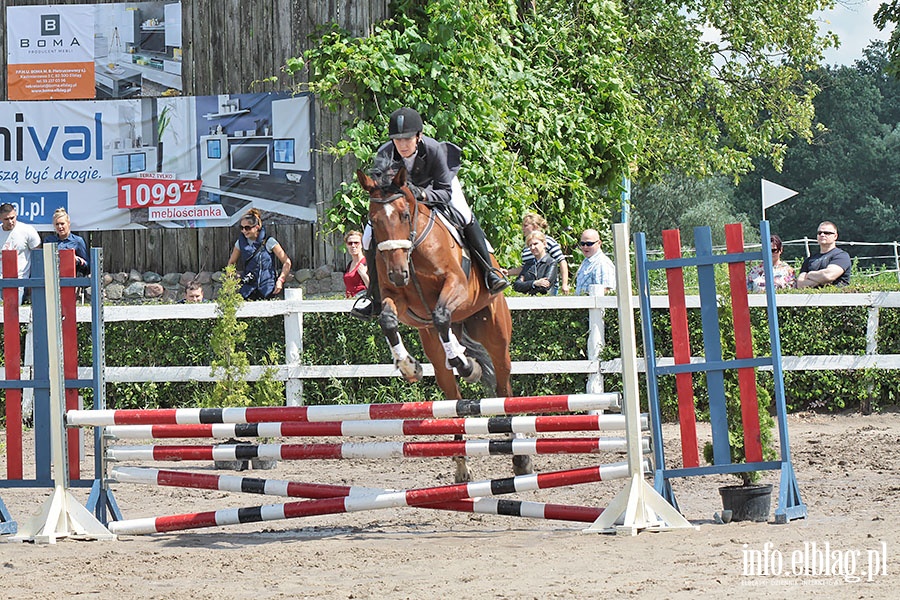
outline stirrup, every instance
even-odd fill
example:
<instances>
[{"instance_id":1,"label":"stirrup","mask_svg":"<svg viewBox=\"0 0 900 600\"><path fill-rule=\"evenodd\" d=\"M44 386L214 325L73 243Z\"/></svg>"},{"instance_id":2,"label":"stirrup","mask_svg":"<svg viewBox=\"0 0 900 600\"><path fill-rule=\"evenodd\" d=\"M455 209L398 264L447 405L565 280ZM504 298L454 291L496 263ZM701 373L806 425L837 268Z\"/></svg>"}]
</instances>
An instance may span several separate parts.
<instances>
[{"instance_id":1,"label":"stirrup","mask_svg":"<svg viewBox=\"0 0 900 600\"><path fill-rule=\"evenodd\" d=\"M350 313L354 317L364 321L371 321L376 315L374 303L370 297L366 296L362 296L355 301Z\"/></svg>"}]
</instances>

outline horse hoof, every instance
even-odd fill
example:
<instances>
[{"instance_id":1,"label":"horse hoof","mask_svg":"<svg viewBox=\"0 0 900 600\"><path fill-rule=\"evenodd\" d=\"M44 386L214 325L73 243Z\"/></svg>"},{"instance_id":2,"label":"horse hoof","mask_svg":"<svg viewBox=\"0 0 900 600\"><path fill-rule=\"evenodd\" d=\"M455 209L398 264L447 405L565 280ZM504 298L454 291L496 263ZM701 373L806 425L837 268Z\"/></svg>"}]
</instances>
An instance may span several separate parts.
<instances>
[{"instance_id":1,"label":"horse hoof","mask_svg":"<svg viewBox=\"0 0 900 600\"><path fill-rule=\"evenodd\" d=\"M527 475L533 473L533 464L530 456L524 455L517 455L512 458L514 475Z\"/></svg>"},{"instance_id":2,"label":"horse hoof","mask_svg":"<svg viewBox=\"0 0 900 600\"><path fill-rule=\"evenodd\" d=\"M420 363L416 360L410 357L395 364L407 382L414 383L420 381L423 375L423 369Z\"/></svg>"},{"instance_id":3,"label":"horse hoof","mask_svg":"<svg viewBox=\"0 0 900 600\"><path fill-rule=\"evenodd\" d=\"M454 479L455 483L466 483L473 480L473 473L468 467L467 463L464 457L455 457L453 458L456 468Z\"/></svg>"},{"instance_id":4,"label":"horse hoof","mask_svg":"<svg viewBox=\"0 0 900 600\"><path fill-rule=\"evenodd\" d=\"M468 376L464 376L464 380L468 383L476 383L481 380L482 374L482 369L479 363L473 359L468 359L471 366L471 371Z\"/></svg>"}]
</instances>

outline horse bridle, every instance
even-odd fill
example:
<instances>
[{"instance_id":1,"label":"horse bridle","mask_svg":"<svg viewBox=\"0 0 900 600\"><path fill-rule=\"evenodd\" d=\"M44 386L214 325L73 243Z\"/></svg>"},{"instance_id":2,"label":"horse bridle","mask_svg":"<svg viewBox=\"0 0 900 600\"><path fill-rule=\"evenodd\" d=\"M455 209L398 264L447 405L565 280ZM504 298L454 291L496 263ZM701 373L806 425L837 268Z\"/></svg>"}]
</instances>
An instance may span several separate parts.
<instances>
[{"instance_id":1,"label":"horse bridle","mask_svg":"<svg viewBox=\"0 0 900 600\"><path fill-rule=\"evenodd\" d=\"M417 236L417 222L419 211L419 201L413 198L414 212L410 220L410 232L408 240L388 240L378 243L376 247L377 251L387 251L399 249L404 249L408 250L408 260L412 268L412 252L423 242L434 227L435 218L434 211L430 212L428 224L420 236ZM399 199L406 197L402 190L385 198L374 198L370 197L370 201L379 204L390 204Z\"/></svg>"},{"instance_id":2,"label":"horse bridle","mask_svg":"<svg viewBox=\"0 0 900 600\"><path fill-rule=\"evenodd\" d=\"M421 235L417 235L417 223L419 211L419 201L413 197L414 212L410 220L410 232L408 240L387 240L376 245L376 249L380 252L398 249L406 249L411 280L423 305L428 313L427 318L421 317L408 308L406 309L410 316L424 324L432 322L432 312L425 299L423 291L416 275L412 255L413 251L425 240L432 230L435 224L435 211L431 209L428 222ZM370 201L379 204L389 204L401 198L407 197L400 191L385 198L374 198L370 197Z\"/></svg>"}]
</instances>

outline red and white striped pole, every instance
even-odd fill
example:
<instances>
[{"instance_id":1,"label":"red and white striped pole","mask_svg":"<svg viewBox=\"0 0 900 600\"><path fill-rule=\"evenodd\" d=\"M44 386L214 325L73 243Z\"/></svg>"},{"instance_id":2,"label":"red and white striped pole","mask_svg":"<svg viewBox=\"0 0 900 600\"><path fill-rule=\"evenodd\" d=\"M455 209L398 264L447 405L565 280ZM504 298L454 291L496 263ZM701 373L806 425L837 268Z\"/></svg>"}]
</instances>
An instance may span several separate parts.
<instances>
[{"instance_id":1,"label":"red and white striped pole","mask_svg":"<svg viewBox=\"0 0 900 600\"><path fill-rule=\"evenodd\" d=\"M220 423L214 424L117 425L105 427L104 434L107 438L125 440L187 438L218 438L223 439L249 437L306 437L451 435L480 435L510 433L523 434L582 431L623 431L625 427L625 416L620 414L591 414L587 415L561 415L438 419L360 421L249 423L243 424ZM642 428L647 431L649 422L646 415L642 415Z\"/></svg>"},{"instance_id":2,"label":"red and white striped pole","mask_svg":"<svg viewBox=\"0 0 900 600\"><path fill-rule=\"evenodd\" d=\"M111 470L110 477L120 483L131 483L172 487L180 487L303 498L328 498L354 496L370 496L388 492L383 489L375 488L295 482L283 480L265 479L238 476L218 475L135 467L118 467ZM420 508L428 509L542 519L582 522L593 522L601 514L603 509L592 507L488 498L457 500L424 505Z\"/></svg>"},{"instance_id":3,"label":"red and white striped pole","mask_svg":"<svg viewBox=\"0 0 900 600\"><path fill-rule=\"evenodd\" d=\"M198 460L227 461L258 459L292 460L331 459L378 459L412 457L435 457L515 455L576 454L595 454L601 452L626 452L626 438L526 438L518 439L409 442L361 442L301 444L264 444L178 445L112 446L107 449L107 458L112 461L165 461ZM649 442L645 439L644 452L649 451Z\"/></svg>"},{"instance_id":4,"label":"red and white striped pole","mask_svg":"<svg viewBox=\"0 0 900 600\"><path fill-rule=\"evenodd\" d=\"M110 531L119 535L134 535L295 518L409 506L420 506L443 502L448 502L471 498L491 497L497 495L596 482L628 476L628 463L616 463L593 467L444 486L387 492L370 496L351 496L320 499L289 503L118 521L109 524Z\"/></svg>"},{"instance_id":5,"label":"red and white striped pole","mask_svg":"<svg viewBox=\"0 0 900 600\"><path fill-rule=\"evenodd\" d=\"M68 426L98 426L152 424L229 423L304 422L430 418L445 418L488 415L563 412L581 412L619 408L619 393L520 397L490 398L475 400L446 400L429 402L283 407L101 410L74 410L66 412L66 421Z\"/></svg>"}]
</instances>

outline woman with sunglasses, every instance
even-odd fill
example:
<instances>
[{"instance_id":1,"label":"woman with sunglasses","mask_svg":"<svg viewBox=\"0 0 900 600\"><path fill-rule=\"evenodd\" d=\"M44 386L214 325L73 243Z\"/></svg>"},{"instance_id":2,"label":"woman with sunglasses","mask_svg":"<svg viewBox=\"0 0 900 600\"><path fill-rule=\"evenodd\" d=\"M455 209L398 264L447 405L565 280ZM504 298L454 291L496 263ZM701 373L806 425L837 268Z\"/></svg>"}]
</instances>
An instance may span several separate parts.
<instances>
[{"instance_id":1,"label":"woman with sunglasses","mask_svg":"<svg viewBox=\"0 0 900 600\"><path fill-rule=\"evenodd\" d=\"M345 285L345 298L352 298L357 296L366 291L369 283L369 279L366 259L362 250L362 232L355 230L350 230L344 236L344 242L348 252L351 256L351 260L343 276L343 280Z\"/></svg>"},{"instance_id":2,"label":"woman with sunglasses","mask_svg":"<svg viewBox=\"0 0 900 600\"><path fill-rule=\"evenodd\" d=\"M576 276L576 285L575 294L580 295L590 295L590 286L597 284L603 287L602 294L615 289L615 267L611 260L601 250L599 231L592 229L587 229L580 235L579 248L585 257L578 269Z\"/></svg>"},{"instance_id":3,"label":"woman with sunglasses","mask_svg":"<svg viewBox=\"0 0 900 600\"><path fill-rule=\"evenodd\" d=\"M239 292L246 300L266 299L281 293L292 264L290 259L275 238L267 237L258 208L252 208L242 218L240 224L241 232L228 261L228 265L236 264L239 258L243 258L244 268ZM277 273L275 259L282 263L281 273Z\"/></svg>"},{"instance_id":4,"label":"woman with sunglasses","mask_svg":"<svg viewBox=\"0 0 900 600\"><path fill-rule=\"evenodd\" d=\"M783 248L783 241L779 236L773 234L770 238L772 258L773 282L774 289L784 289L793 287L795 282L795 273L793 268L786 262L781 260ZM761 263L749 269L748 278L748 291L758 293L765 292L766 284L766 280L764 270L764 265Z\"/></svg>"}]
</instances>

